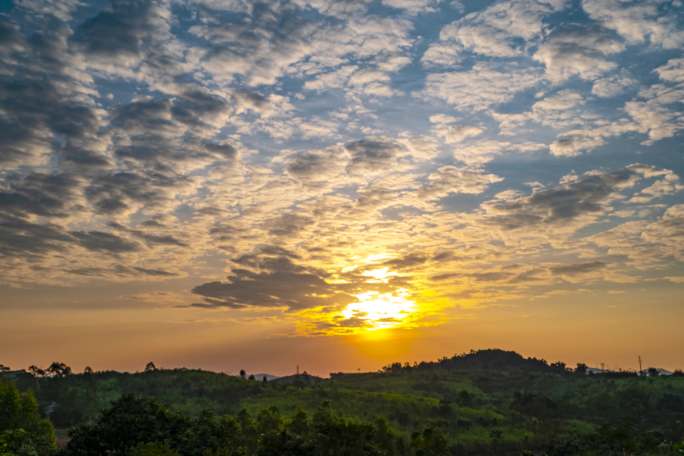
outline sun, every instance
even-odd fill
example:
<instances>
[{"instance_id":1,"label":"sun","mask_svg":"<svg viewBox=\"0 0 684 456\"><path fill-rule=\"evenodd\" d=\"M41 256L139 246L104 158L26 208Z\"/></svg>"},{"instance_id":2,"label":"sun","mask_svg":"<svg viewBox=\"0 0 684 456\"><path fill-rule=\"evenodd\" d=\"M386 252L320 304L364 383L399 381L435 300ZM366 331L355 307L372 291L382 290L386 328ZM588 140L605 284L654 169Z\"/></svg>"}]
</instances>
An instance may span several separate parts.
<instances>
[{"instance_id":1,"label":"sun","mask_svg":"<svg viewBox=\"0 0 684 456\"><path fill-rule=\"evenodd\" d=\"M416 311L416 304L406 296L410 293L405 289L400 289L395 292L384 292L372 291L360 293L355 296L357 300L349 305L342 311L342 315L347 319L357 318L363 321L367 325L367 329L372 330L385 329L399 326L409 316Z\"/></svg>"}]
</instances>

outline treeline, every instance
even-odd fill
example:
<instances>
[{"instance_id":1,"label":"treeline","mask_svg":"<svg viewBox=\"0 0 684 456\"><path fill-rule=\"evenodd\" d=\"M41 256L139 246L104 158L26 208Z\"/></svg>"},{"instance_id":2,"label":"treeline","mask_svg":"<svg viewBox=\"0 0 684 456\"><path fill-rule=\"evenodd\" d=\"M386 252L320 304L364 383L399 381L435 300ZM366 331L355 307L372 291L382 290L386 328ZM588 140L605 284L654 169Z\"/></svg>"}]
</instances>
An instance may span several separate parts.
<instances>
[{"instance_id":1,"label":"treeline","mask_svg":"<svg viewBox=\"0 0 684 456\"><path fill-rule=\"evenodd\" d=\"M411 364L396 362L382 367L381 372L388 373L415 370L427 370L439 368L443 369L466 370L517 369L524 370L553 372L563 374L574 373L583 375L587 373L589 367L584 363L577 363L574 368L566 365L566 363L559 361L549 363L545 359L532 357L524 357L517 352L498 349L481 349L455 355L451 357L443 357L435 361L424 361ZM616 378L639 376L636 371L607 371L599 375ZM658 369L650 368L643 372L649 376L658 376ZM676 370L674 376L684 376L682 370Z\"/></svg>"}]
</instances>

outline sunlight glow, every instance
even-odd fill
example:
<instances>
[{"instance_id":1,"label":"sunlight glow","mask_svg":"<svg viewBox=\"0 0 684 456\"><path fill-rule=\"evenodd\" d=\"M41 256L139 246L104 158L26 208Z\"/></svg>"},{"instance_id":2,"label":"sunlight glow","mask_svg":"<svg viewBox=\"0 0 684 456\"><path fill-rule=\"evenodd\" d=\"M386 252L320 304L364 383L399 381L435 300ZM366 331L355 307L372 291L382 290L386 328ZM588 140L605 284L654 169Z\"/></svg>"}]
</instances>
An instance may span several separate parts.
<instances>
[{"instance_id":1,"label":"sunlight glow","mask_svg":"<svg viewBox=\"0 0 684 456\"><path fill-rule=\"evenodd\" d=\"M392 328L397 326L412 313L416 311L416 304L407 297L409 292L405 289L400 289L393 293L383 293L375 291L360 293L356 295L357 301L348 305L341 313L347 319L358 318L368 325L367 329L372 330Z\"/></svg>"},{"instance_id":2,"label":"sunlight glow","mask_svg":"<svg viewBox=\"0 0 684 456\"><path fill-rule=\"evenodd\" d=\"M369 278L371 283L388 283L389 278L398 275L394 272L390 271L390 269L386 267L382 267L384 268L379 268L375 269L367 270L362 273L362 275Z\"/></svg>"}]
</instances>

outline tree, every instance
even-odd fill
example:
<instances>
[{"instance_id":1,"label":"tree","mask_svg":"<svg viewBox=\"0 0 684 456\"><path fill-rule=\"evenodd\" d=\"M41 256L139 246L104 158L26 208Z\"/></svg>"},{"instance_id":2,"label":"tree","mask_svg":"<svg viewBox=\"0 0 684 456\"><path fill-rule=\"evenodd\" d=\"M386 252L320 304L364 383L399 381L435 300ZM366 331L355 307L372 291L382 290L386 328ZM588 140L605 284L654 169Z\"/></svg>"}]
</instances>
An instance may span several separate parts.
<instances>
[{"instance_id":1,"label":"tree","mask_svg":"<svg viewBox=\"0 0 684 456\"><path fill-rule=\"evenodd\" d=\"M558 362L551 363L550 366L552 369L560 373L565 373L567 372L567 368L565 363L561 361L556 361Z\"/></svg>"},{"instance_id":2,"label":"tree","mask_svg":"<svg viewBox=\"0 0 684 456\"><path fill-rule=\"evenodd\" d=\"M254 375L255 374L250 374L248 378L248 380L253 381L256 379Z\"/></svg>"},{"instance_id":3,"label":"tree","mask_svg":"<svg viewBox=\"0 0 684 456\"><path fill-rule=\"evenodd\" d=\"M421 433L416 432L412 436L412 442L416 456L431 456L448 455L449 453L447 440L441 432L435 429L427 428Z\"/></svg>"},{"instance_id":4,"label":"tree","mask_svg":"<svg viewBox=\"0 0 684 456\"><path fill-rule=\"evenodd\" d=\"M50 366L46 370L47 373L53 377L59 378L63 378L71 375L72 371L70 367L64 363L55 361L50 364Z\"/></svg>"},{"instance_id":5,"label":"tree","mask_svg":"<svg viewBox=\"0 0 684 456\"><path fill-rule=\"evenodd\" d=\"M10 367L0 363L0 373L4 372L8 372L10 369Z\"/></svg>"},{"instance_id":6,"label":"tree","mask_svg":"<svg viewBox=\"0 0 684 456\"><path fill-rule=\"evenodd\" d=\"M240 377L243 379L247 378L246 377L246 371L243 369L241 369L239 373Z\"/></svg>"},{"instance_id":7,"label":"tree","mask_svg":"<svg viewBox=\"0 0 684 456\"><path fill-rule=\"evenodd\" d=\"M93 370L90 366L86 366L84 369L83 373L86 375L91 375L93 374Z\"/></svg>"},{"instance_id":8,"label":"tree","mask_svg":"<svg viewBox=\"0 0 684 456\"><path fill-rule=\"evenodd\" d=\"M12 383L0 381L0 455L50 455L56 448L54 430L50 422L40 416L37 403L32 393L22 393Z\"/></svg>"},{"instance_id":9,"label":"tree","mask_svg":"<svg viewBox=\"0 0 684 456\"><path fill-rule=\"evenodd\" d=\"M41 368L35 365L30 365L27 370L32 376L37 378L46 376L46 371Z\"/></svg>"},{"instance_id":10,"label":"tree","mask_svg":"<svg viewBox=\"0 0 684 456\"><path fill-rule=\"evenodd\" d=\"M157 368L155 364L151 361L147 363L145 367L144 372L153 372L157 370Z\"/></svg>"},{"instance_id":11,"label":"tree","mask_svg":"<svg viewBox=\"0 0 684 456\"><path fill-rule=\"evenodd\" d=\"M575 373L579 375L586 375L588 367L587 366L585 363L577 363L575 370Z\"/></svg>"},{"instance_id":12,"label":"tree","mask_svg":"<svg viewBox=\"0 0 684 456\"><path fill-rule=\"evenodd\" d=\"M179 456L178 452L170 448L166 444L160 443L147 443L138 445L130 451L130 456Z\"/></svg>"},{"instance_id":13,"label":"tree","mask_svg":"<svg viewBox=\"0 0 684 456\"><path fill-rule=\"evenodd\" d=\"M466 390L461 390L458 394L457 398L459 405L466 406L472 406L473 404L474 398L473 394Z\"/></svg>"},{"instance_id":14,"label":"tree","mask_svg":"<svg viewBox=\"0 0 684 456\"><path fill-rule=\"evenodd\" d=\"M130 454L131 450L142 444L153 443L164 443L173 448L178 446L189 425L188 419L174 413L153 400L129 395L124 395L112 404L111 408L103 413L95 423L82 425L73 430L66 451L67 455L125 455ZM156 454L152 452L143 454Z\"/></svg>"}]
</instances>

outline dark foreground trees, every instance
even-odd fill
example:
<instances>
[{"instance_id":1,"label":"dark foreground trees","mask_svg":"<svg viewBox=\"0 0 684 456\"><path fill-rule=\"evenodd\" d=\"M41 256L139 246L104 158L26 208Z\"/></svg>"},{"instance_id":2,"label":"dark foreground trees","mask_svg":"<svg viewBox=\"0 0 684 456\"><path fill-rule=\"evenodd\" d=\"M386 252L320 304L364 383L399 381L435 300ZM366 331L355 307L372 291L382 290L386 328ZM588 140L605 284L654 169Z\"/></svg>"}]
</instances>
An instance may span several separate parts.
<instances>
[{"instance_id":1,"label":"dark foreground trees","mask_svg":"<svg viewBox=\"0 0 684 456\"><path fill-rule=\"evenodd\" d=\"M37 403L32 393L21 393L12 383L0 381L0 456L37 456L48 455L56 448L53 428L49 421L40 416Z\"/></svg>"},{"instance_id":2,"label":"dark foreground trees","mask_svg":"<svg viewBox=\"0 0 684 456\"><path fill-rule=\"evenodd\" d=\"M80 426L74 430L64 455L75 456L100 454L142 456L162 455L213 456L358 456L429 455L438 456L448 454L446 440L439 432L430 430L414 435L412 439L405 439L396 434L383 419L373 423L364 423L338 417L324 406L311 418L301 411L291 419L284 419L275 408L264 410L254 417L244 411L236 416L217 416L211 413L205 413L193 418L178 414L149 399L127 395L120 399L93 424Z\"/></svg>"}]
</instances>

